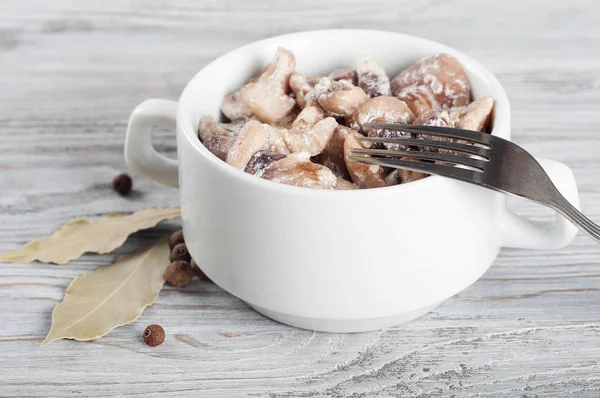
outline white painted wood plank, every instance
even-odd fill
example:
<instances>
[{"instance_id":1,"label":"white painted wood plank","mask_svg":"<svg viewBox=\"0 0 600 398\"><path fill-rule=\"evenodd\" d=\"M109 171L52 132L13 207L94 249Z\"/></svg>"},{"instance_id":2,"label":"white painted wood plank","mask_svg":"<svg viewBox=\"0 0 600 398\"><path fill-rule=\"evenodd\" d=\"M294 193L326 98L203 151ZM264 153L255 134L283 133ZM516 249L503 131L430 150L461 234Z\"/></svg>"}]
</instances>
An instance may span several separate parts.
<instances>
[{"instance_id":1,"label":"white painted wood plank","mask_svg":"<svg viewBox=\"0 0 600 398\"><path fill-rule=\"evenodd\" d=\"M348 27L400 31L441 41L471 54L499 76L512 102L514 138L537 156L561 160L573 168L580 186L582 207L593 218L600 221L600 156L600 111L600 4L593 1L516 1L481 2L470 0L409 2L388 0L372 1L245 2L241 0L100 2L23 0L0 3L0 248L2 252L49 233L71 219L159 205L177 205L177 192L136 177L136 195L126 200L110 192L110 179L125 168L121 150L129 111L147 96L176 99L189 77L213 58L248 41L297 30ZM469 397L600 396L600 246L580 235L570 247L556 251L503 250L495 264L479 281L426 316L404 326L378 332L347 335L313 333L276 324L248 309L243 303L211 284L197 282L181 292L167 287L136 323L115 330L107 336L90 343L59 341L40 350L39 345L49 326L51 312L72 278L110 262L115 255L87 256L63 266L0 264L0 396L61 396L158 395L227 397L240 396L335 396ZM117 253L129 252L176 228L176 223L169 223L135 235ZM152 349L141 343L140 334L148 323L161 323L167 331L166 344ZM533 204L517 203L519 212L540 221L549 221L550 213ZM157 147L172 155L175 149L172 132L156 132Z\"/></svg>"}]
</instances>

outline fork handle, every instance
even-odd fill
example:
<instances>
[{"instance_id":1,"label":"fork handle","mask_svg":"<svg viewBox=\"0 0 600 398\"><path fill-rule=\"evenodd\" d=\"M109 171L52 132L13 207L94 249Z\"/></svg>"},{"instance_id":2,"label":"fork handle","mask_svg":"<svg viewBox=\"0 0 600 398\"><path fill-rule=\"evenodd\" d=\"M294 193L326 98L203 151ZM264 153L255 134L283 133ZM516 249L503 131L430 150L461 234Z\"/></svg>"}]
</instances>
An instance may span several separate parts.
<instances>
[{"instance_id":1,"label":"fork handle","mask_svg":"<svg viewBox=\"0 0 600 398\"><path fill-rule=\"evenodd\" d=\"M564 247L572 241L577 233L577 229L572 222L577 223L573 218L578 211L579 201L577 187L573 173L567 166L557 161L542 159L537 159L548 175L558 190L552 204L540 200L539 202L556 210L556 220L553 226L539 226L507 209L503 217L503 237L502 246L508 247L534 249L556 249Z\"/></svg>"},{"instance_id":2,"label":"fork handle","mask_svg":"<svg viewBox=\"0 0 600 398\"><path fill-rule=\"evenodd\" d=\"M586 232L593 238L600 243L600 226L596 224L587 217L580 211L574 206L570 203L561 195L561 198L556 205L552 206L552 207L563 215L582 230Z\"/></svg>"}]
</instances>

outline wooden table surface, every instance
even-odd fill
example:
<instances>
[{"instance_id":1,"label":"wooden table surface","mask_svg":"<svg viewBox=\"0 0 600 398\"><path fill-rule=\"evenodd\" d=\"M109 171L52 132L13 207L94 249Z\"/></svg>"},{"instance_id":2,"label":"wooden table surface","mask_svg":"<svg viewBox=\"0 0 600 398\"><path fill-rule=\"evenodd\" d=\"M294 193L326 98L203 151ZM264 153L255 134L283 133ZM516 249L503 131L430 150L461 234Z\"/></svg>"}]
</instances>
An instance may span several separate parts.
<instances>
[{"instance_id":1,"label":"wooden table surface","mask_svg":"<svg viewBox=\"0 0 600 398\"><path fill-rule=\"evenodd\" d=\"M595 220L600 220L600 3L595 1L396 1L268 1L216 0L171 2L160 0L86 2L71 0L22 0L0 2L0 252L11 250L30 240L50 234L59 226L77 217L92 217L162 205L178 205L177 191L135 177L135 194L126 200L110 191L112 176L126 169L122 152L127 119L132 108L148 96L176 99L188 79L211 59L248 42L287 32L321 28L367 28L399 31L441 41L472 55L495 73L507 89L512 105L514 139L535 155L562 161L573 169L579 185L583 210ZM166 287L138 321L91 342L57 341L42 349L38 346L50 327L51 312L73 278L112 261L114 255L87 255L66 265L0 264L0 396L160 395L218 397L314 397L325 396L472 397L600 396L600 246L581 234L568 248L555 251L503 250L491 269L476 283L422 318L397 328L362 334L323 334L291 328L265 319L213 284L196 282L182 291ZM175 222L132 236L118 254L143 246L177 226ZM149 323L161 323L167 331L166 343L156 348L145 347L139 336ZM538 221L551 222L552 213L532 204L516 203L520 212ZM160 150L175 155L174 133L158 131L155 138Z\"/></svg>"}]
</instances>

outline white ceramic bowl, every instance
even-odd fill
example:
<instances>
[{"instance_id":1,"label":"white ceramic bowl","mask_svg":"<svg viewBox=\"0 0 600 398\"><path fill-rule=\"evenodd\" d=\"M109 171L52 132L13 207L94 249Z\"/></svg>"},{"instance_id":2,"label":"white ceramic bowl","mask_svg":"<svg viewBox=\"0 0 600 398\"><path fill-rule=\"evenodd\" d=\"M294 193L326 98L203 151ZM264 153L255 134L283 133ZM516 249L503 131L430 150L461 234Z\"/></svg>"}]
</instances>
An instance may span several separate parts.
<instances>
[{"instance_id":1,"label":"white ceramic bowl","mask_svg":"<svg viewBox=\"0 0 600 398\"><path fill-rule=\"evenodd\" d=\"M308 75L323 75L336 68L354 66L360 58L369 55L384 67L390 77L422 56L443 52L456 56L467 71L474 97L491 96L496 99L493 134L510 140L510 111L506 93L498 81L486 68L462 53L444 45L423 39L395 33L363 30L327 30L289 34L253 43L223 55L198 72L187 85L179 101L147 100L132 112L126 144L126 158L131 168L160 182L180 187L181 207L184 233L190 252L203 271L217 284L268 317L292 325L308 329L337 332L365 331L399 324L422 315L475 282L494 261L501 247L554 248L564 246L572 240L577 231L560 216L550 229L536 227L507 210L504 195L438 176L387 188L354 191L330 191L301 188L274 183L243 173L213 156L197 139L197 125L202 114L218 117L221 98L235 90L270 61L279 45L295 53L298 71ZM149 130L153 124L177 129L178 164L159 155L151 146ZM549 161L542 163L564 195L577 205L577 192L572 172L560 163Z\"/></svg>"}]
</instances>

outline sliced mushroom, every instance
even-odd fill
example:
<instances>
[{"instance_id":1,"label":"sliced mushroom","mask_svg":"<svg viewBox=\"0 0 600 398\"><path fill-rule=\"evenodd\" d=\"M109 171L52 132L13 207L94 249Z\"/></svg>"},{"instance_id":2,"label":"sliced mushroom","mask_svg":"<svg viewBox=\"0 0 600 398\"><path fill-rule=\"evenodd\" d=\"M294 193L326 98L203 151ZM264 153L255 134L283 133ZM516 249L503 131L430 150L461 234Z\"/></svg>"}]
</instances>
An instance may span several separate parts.
<instances>
[{"instance_id":1,"label":"sliced mushroom","mask_svg":"<svg viewBox=\"0 0 600 398\"><path fill-rule=\"evenodd\" d=\"M320 154L320 163L332 170L332 171L337 177L342 178L349 179L350 176L346 167L346 164L344 156L344 142L348 134L355 134L355 131L343 125L338 125L334 131L328 143Z\"/></svg>"},{"instance_id":2,"label":"sliced mushroom","mask_svg":"<svg viewBox=\"0 0 600 398\"><path fill-rule=\"evenodd\" d=\"M476 100L468 105L463 116L457 126L462 129L472 130L482 132L484 131L490 119L494 106L494 99L491 97L485 97Z\"/></svg>"},{"instance_id":3,"label":"sliced mushroom","mask_svg":"<svg viewBox=\"0 0 600 398\"><path fill-rule=\"evenodd\" d=\"M400 169L394 169L394 170L385 176L385 180L388 186L392 186L397 185L401 183L400 174Z\"/></svg>"},{"instance_id":4,"label":"sliced mushroom","mask_svg":"<svg viewBox=\"0 0 600 398\"><path fill-rule=\"evenodd\" d=\"M258 151L265 150L280 154L285 154L289 153L280 131L269 125L252 120L246 123L242 129L230 150L226 158L226 162L239 169L244 170L248 163Z\"/></svg>"},{"instance_id":5,"label":"sliced mushroom","mask_svg":"<svg viewBox=\"0 0 600 398\"><path fill-rule=\"evenodd\" d=\"M347 90L350 90L355 87L350 81L346 80L342 80L336 81L332 80L327 77L321 77L317 83L313 86L313 91L309 93L309 98L318 98L318 97L329 93Z\"/></svg>"},{"instance_id":6,"label":"sliced mushroom","mask_svg":"<svg viewBox=\"0 0 600 398\"><path fill-rule=\"evenodd\" d=\"M299 107L304 108L307 102L307 97L309 93L313 90L315 85L320 79L320 77L311 77L307 76L297 73L293 73L290 77L289 84L296 97L296 101Z\"/></svg>"},{"instance_id":7,"label":"sliced mushroom","mask_svg":"<svg viewBox=\"0 0 600 398\"><path fill-rule=\"evenodd\" d=\"M267 124L262 124L263 128L266 134L266 139L265 144L262 149L278 154L289 154L290 152L288 148L284 139L283 133L288 131L284 129L278 129L272 126Z\"/></svg>"},{"instance_id":8,"label":"sliced mushroom","mask_svg":"<svg viewBox=\"0 0 600 398\"><path fill-rule=\"evenodd\" d=\"M322 152L329 141L334 131L338 125L337 121L333 117L329 117L319 121L314 124L310 124L304 120L300 120L291 130L282 130L283 137L290 151L294 153L302 152L306 152L311 156L315 156Z\"/></svg>"},{"instance_id":9,"label":"sliced mushroom","mask_svg":"<svg viewBox=\"0 0 600 398\"><path fill-rule=\"evenodd\" d=\"M453 124L447 111L439 109L430 109L422 114L414 120L413 124L417 125L421 125L443 127L449 127Z\"/></svg>"},{"instance_id":10,"label":"sliced mushroom","mask_svg":"<svg viewBox=\"0 0 600 398\"><path fill-rule=\"evenodd\" d=\"M306 123L312 125L325 118L325 113L321 106L315 101L310 101L302 110L298 115L292 124L292 128L296 127L302 123Z\"/></svg>"},{"instance_id":11,"label":"sliced mushroom","mask_svg":"<svg viewBox=\"0 0 600 398\"><path fill-rule=\"evenodd\" d=\"M258 151L252 158L248 163L244 171L247 173L259 176L260 177L263 173L266 168L273 163L286 157L288 155L282 154L278 154L273 152L267 151Z\"/></svg>"},{"instance_id":12,"label":"sliced mushroom","mask_svg":"<svg viewBox=\"0 0 600 398\"><path fill-rule=\"evenodd\" d=\"M447 111L439 109L429 109L420 115L412 124L419 125L445 127L452 127L452 121ZM446 142L457 142L453 138L441 136L432 136L425 134L414 135L416 138ZM432 152L439 152L452 154L456 154L455 152L435 147L426 146L422 146L420 150Z\"/></svg>"},{"instance_id":13,"label":"sliced mushroom","mask_svg":"<svg viewBox=\"0 0 600 398\"><path fill-rule=\"evenodd\" d=\"M278 47L274 60L269 64L261 74L257 81L257 83L267 84L269 88L273 89L275 92L286 93L289 89L289 79L292 73L294 73L295 67L295 57L292 52L282 47Z\"/></svg>"},{"instance_id":14,"label":"sliced mushroom","mask_svg":"<svg viewBox=\"0 0 600 398\"><path fill-rule=\"evenodd\" d=\"M201 141L204 142L210 138L215 135L220 136L227 136L227 130L214 120L213 116L202 116L199 121L198 130L198 135Z\"/></svg>"},{"instance_id":15,"label":"sliced mushroom","mask_svg":"<svg viewBox=\"0 0 600 398\"><path fill-rule=\"evenodd\" d=\"M388 138L412 138L412 135L409 133L401 130L381 129L371 128L373 129L369 129L367 136L371 137ZM385 148L391 150L410 150L411 147L398 143L382 142L377 142L372 144L376 148ZM376 118L370 122L377 123L386 123L385 118Z\"/></svg>"},{"instance_id":16,"label":"sliced mushroom","mask_svg":"<svg viewBox=\"0 0 600 398\"><path fill-rule=\"evenodd\" d=\"M221 135L214 135L203 142L204 146L212 153L220 159L226 161L228 155L236 140L237 139Z\"/></svg>"},{"instance_id":17,"label":"sliced mushroom","mask_svg":"<svg viewBox=\"0 0 600 398\"><path fill-rule=\"evenodd\" d=\"M318 78L308 77L298 74L293 74L290 79L290 85L296 96L298 105L303 108L316 98L326 110L333 115L343 116L350 112L357 105L365 101L369 98L361 89L355 87L351 82L346 80L334 81L326 77Z\"/></svg>"},{"instance_id":18,"label":"sliced mushroom","mask_svg":"<svg viewBox=\"0 0 600 398\"><path fill-rule=\"evenodd\" d=\"M364 148L361 142L357 139L358 133L348 134L344 143L344 154L346 165L352 180L360 189L369 188L385 187L387 184L384 177L384 173L382 167L375 165L371 165L362 163L349 159L350 156L369 156L367 155L360 155L351 153L353 149Z\"/></svg>"},{"instance_id":19,"label":"sliced mushroom","mask_svg":"<svg viewBox=\"0 0 600 398\"><path fill-rule=\"evenodd\" d=\"M262 84L256 83L252 83L241 91L241 96L248 105L253 113L260 121L271 124L276 123L284 118L292 110L295 105L295 100L284 94L274 94Z\"/></svg>"},{"instance_id":20,"label":"sliced mushroom","mask_svg":"<svg viewBox=\"0 0 600 398\"><path fill-rule=\"evenodd\" d=\"M417 62L400 72L391 82L392 94L405 101L413 112L418 115L429 109L436 108L447 108L467 105L470 100L470 85L466 74L460 62L454 57L447 54L439 54L421 58Z\"/></svg>"},{"instance_id":21,"label":"sliced mushroom","mask_svg":"<svg viewBox=\"0 0 600 398\"><path fill-rule=\"evenodd\" d=\"M281 129L282 128L288 129L292 128L294 120L296 120L296 119L301 112L301 109L298 107L294 107L290 113L277 123L274 126Z\"/></svg>"},{"instance_id":22,"label":"sliced mushroom","mask_svg":"<svg viewBox=\"0 0 600 398\"><path fill-rule=\"evenodd\" d=\"M364 57L358 64L356 69L357 81L357 85L364 90L364 92L371 97L384 96L391 96L390 80L384 69L380 66L370 57Z\"/></svg>"},{"instance_id":23,"label":"sliced mushroom","mask_svg":"<svg viewBox=\"0 0 600 398\"><path fill-rule=\"evenodd\" d=\"M341 178L338 177L336 186L335 187L336 190L354 190L358 189L357 185L345 179Z\"/></svg>"},{"instance_id":24,"label":"sliced mushroom","mask_svg":"<svg viewBox=\"0 0 600 398\"><path fill-rule=\"evenodd\" d=\"M267 134L261 123L257 121L250 121L245 124L228 154L226 158L227 163L241 170L244 170L247 164L256 153L262 149L266 144L267 138Z\"/></svg>"},{"instance_id":25,"label":"sliced mushroom","mask_svg":"<svg viewBox=\"0 0 600 398\"><path fill-rule=\"evenodd\" d=\"M333 173L327 168L321 165L310 162L308 154L304 153L300 154L292 154L283 159L277 161L268 166L262 174L262 178L283 184L309 188L326 189L335 189L337 183L337 179Z\"/></svg>"},{"instance_id":26,"label":"sliced mushroom","mask_svg":"<svg viewBox=\"0 0 600 398\"><path fill-rule=\"evenodd\" d=\"M262 121L271 124L281 121L292 109L295 105L295 100L287 95L290 75L294 72L295 64L294 54L280 46L274 59L261 74L257 81L248 83L237 92L230 96L226 97L222 104L222 111L228 118L236 118L248 116L248 111Z\"/></svg>"},{"instance_id":27,"label":"sliced mushroom","mask_svg":"<svg viewBox=\"0 0 600 398\"><path fill-rule=\"evenodd\" d=\"M464 116L466 112L467 108L467 106L461 106L459 107L453 107L449 109L448 110L449 118L451 123L451 127L458 128L460 121Z\"/></svg>"},{"instance_id":28,"label":"sliced mushroom","mask_svg":"<svg viewBox=\"0 0 600 398\"><path fill-rule=\"evenodd\" d=\"M327 113L337 116L346 116L352 112L359 105L369 100L370 97L359 87L352 87L348 90L343 90L326 93L319 95L318 98L319 103Z\"/></svg>"},{"instance_id":29,"label":"sliced mushroom","mask_svg":"<svg viewBox=\"0 0 600 398\"><path fill-rule=\"evenodd\" d=\"M410 170L406 169L395 169L385 177L388 186L392 186L402 184L419 180L429 176L429 175L424 173ZM413 158L407 157L402 157L401 160L406 160L419 161Z\"/></svg>"},{"instance_id":30,"label":"sliced mushroom","mask_svg":"<svg viewBox=\"0 0 600 398\"><path fill-rule=\"evenodd\" d=\"M388 96L381 96L370 99L356 108L348 117L349 126L355 130L362 132L364 124L376 120L388 123L411 123L416 117L405 103L397 98Z\"/></svg>"},{"instance_id":31,"label":"sliced mushroom","mask_svg":"<svg viewBox=\"0 0 600 398\"><path fill-rule=\"evenodd\" d=\"M232 120L241 119L245 119L252 116L252 110L245 101L241 99L240 95L240 91L233 94L226 96L223 100L221 104L221 111L228 119Z\"/></svg>"},{"instance_id":32,"label":"sliced mushroom","mask_svg":"<svg viewBox=\"0 0 600 398\"><path fill-rule=\"evenodd\" d=\"M203 142L214 136L225 136L235 138L239 133L244 125L249 120L245 119L238 119L228 123L217 123L212 116L202 116L199 122L198 129L198 134L201 141Z\"/></svg>"},{"instance_id":33,"label":"sliced mushroom","mask_svg":"<svg viewBox=\"0 0 600 398\"><path fill-rule=\"evenodd\" d=\"M357 83L357 74L355 70L351 69L337 69L328 74L328 78L334 81L340 81L344 80L354 85L358 84Z\"/></svg>"},{"instance_id":34,"label":"sliced mushroom","mask_svg":"<svg viewBox=\"0 0 600 398\"><path fill-rule=\"evenodd\" d=\"M405 169L398 169L400 181L402 184L419 180L429 176L428 174L416 171ZM413 158L407 157L403 157L402 160L419 161Z\"/></svg>"}]
</instances>

